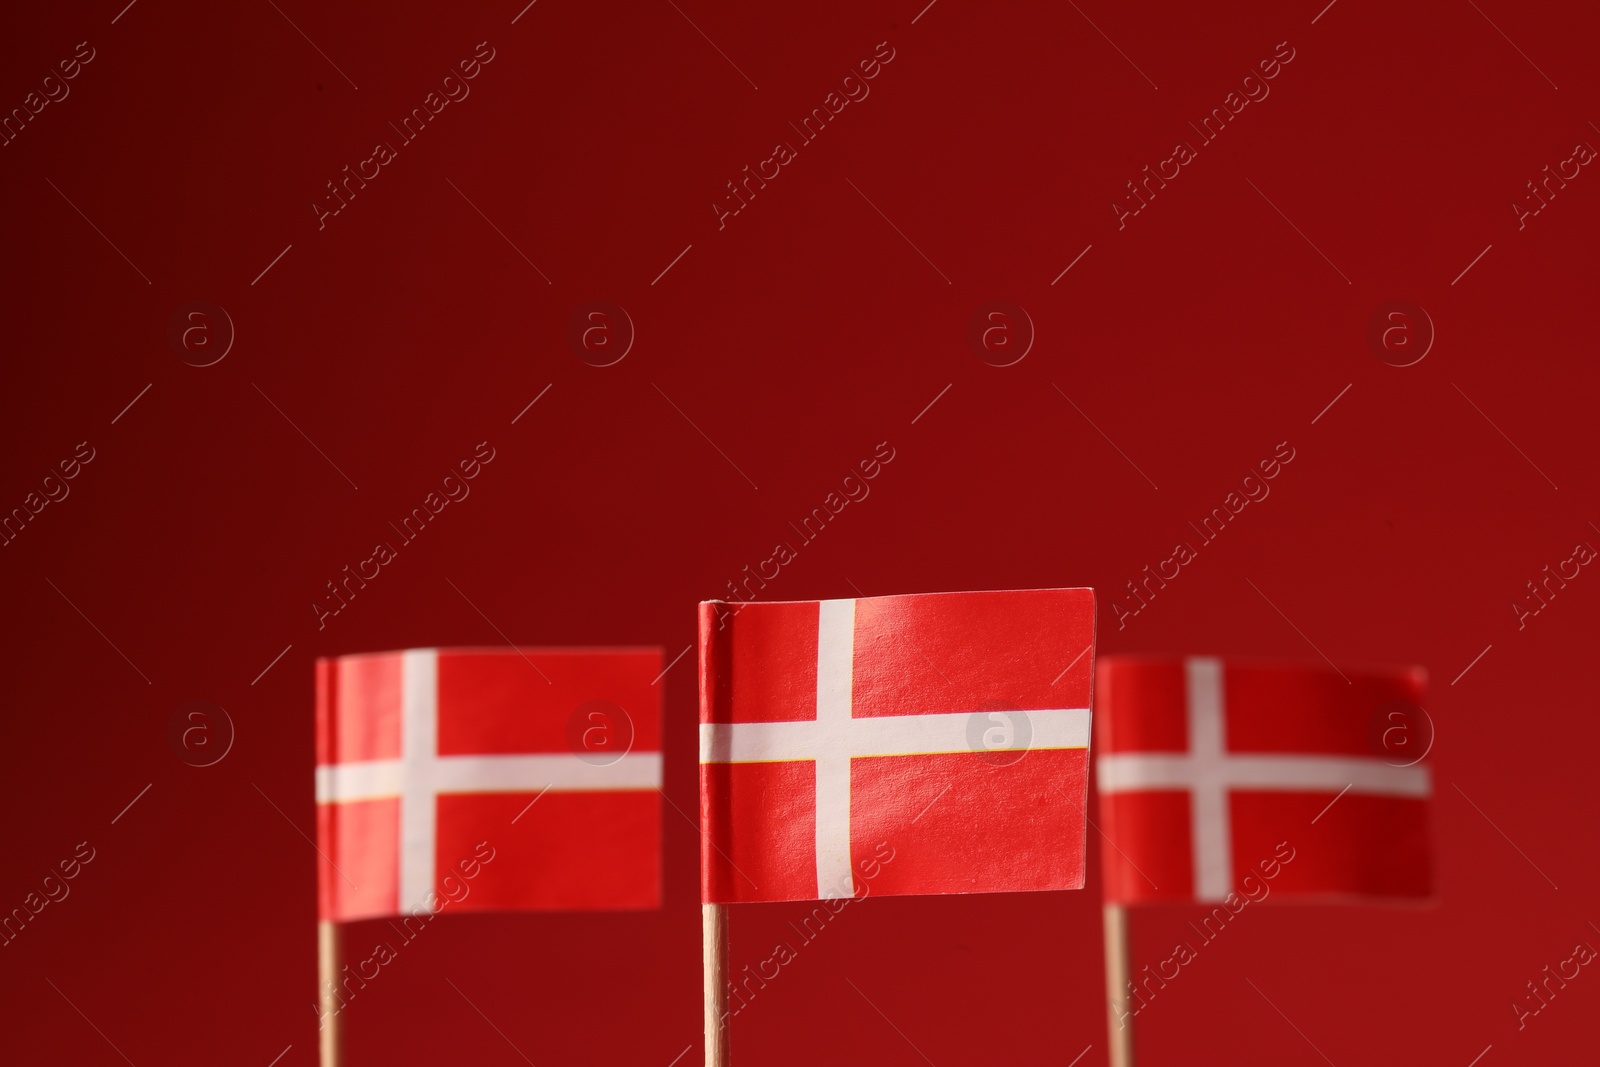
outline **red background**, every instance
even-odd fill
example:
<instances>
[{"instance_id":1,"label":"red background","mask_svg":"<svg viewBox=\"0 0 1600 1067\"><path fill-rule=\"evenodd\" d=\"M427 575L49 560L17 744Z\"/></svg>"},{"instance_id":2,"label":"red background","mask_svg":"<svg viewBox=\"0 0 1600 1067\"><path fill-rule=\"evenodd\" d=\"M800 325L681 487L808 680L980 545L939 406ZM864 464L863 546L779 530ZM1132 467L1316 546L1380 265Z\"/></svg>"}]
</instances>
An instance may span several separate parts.
<instances>
[{"instance_id":1,"label":"red background","mask_svg":"<svg viewBox=\"0 0 1600 1067\"><path fill-rule=\"evenodd\" d=\"M1248 912L1139 1018L1145 1063L1547 1064L1590 1056L1600 979L1583 972L1519 1033L1510 1000L1583 938L1597 944L1592 646L1600 579L1581 575L1519 632L1510 599L1594 530L1592 307L1600 179L1581 173L1520 231L1508 203L1581 140L1597 143L1592 25L1576 4L1445 3L1146 6L816 3L777 10L702 0L611 6L556 1L419 5L105 3L11 12L0 49L0 106L11 109L84 39L97 56L0 154L6 216L1 508L17 507L85 439L96 457L2 552L10 692L0 736L6 827L0 907L15 908L84 839L97 857L0 955L7 1061L312 1064L315 1054L312 670L315 655L426 644L661 644L669 659L695 638L695 605L758 560L883 440L897 456L764 594L785 599L946 589L1092 585L1102 591L1101 651L1213 652L1426 665L1437 741L1440 906L1427 910L1287 906ZM695 809L693 657L666 674L665 910L653 914L461 916L436 925L348 1009L350 1063L688 1064L700 1056L699 909ZM844 912L734 1023L741 1063L1067 1064L1105 1062L1096 834L1086 892L869 901ZM320 631L311 600L485 439L498 456L424 534ZM1226 532L1120 631L1110 601L1284 440L1297 456ZM719 232L709 202L885 39L897 55L828 129ZM484 39L497 56L425 132L320 232L309 204ZM1269 88L1120 232L1108 203L1285 40L1297 53ZM1395 298L1425 306L1439 335L1427 359L1401 370L1379 360L1365 338L1370 317ZM569 317L595 298L626 307L638 340L615 367L586 366L567 344ZM238 734L222 763L186 766L167 741L173 711L194 698L225 706ZM168 347L168 320L191 299L225 307L238 338L221 363L195 369ZM986 365L966 339L974 311L994 299L1026 308L1038 340L1014 367ZM733 915L733 964L764 959L804 905L770 905ZM1169 956L1187 909L1134 915L1135 965Z\"/></svg>"}]
</instances>

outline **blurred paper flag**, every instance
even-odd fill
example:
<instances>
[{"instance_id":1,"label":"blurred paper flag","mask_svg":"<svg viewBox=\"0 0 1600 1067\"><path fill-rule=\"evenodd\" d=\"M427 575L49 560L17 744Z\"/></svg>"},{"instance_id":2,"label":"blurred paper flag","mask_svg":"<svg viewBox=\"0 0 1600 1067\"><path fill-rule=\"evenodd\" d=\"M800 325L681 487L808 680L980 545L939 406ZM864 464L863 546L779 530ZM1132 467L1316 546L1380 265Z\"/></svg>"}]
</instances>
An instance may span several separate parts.
<instances>
[{"instance_id":1,"label":"blurred paper flag","mask_svg":"<svg viewBox=\"0 0 1600 1067\"><path fill-rule=\"evenodd\" d=\"M993 892L1082 888L1094 626L1093 592L1085 588L889 596L855 600L701 605L701 726L702 894L707 903L843 898L861 895Z\"/></svg>"},{"instance_id":2,"label":"blurred paper flag","mask_svg":"<svg viewBox=\"0 0 1600 1067\"><path fill-rule=\"evenodd\" d=\"M317 661L317 793L320 919L347 921L421 911L560 910L648 908L659 906L661 760L658 649L428 649L346 656Z\"/></svg>"},{"instance_id":3,"label":"blurred paper flag","mask_svg":"<svg viewBox=\"0 0 1600 1067\"><path fill-rule=\"evenodd\" d=\"M1422 707L1424 675L1420 668L1345 675L1331 668L1193 658L1107 657L1099 667L1096 770L1104 836L1104 895L1109 903L1220 901L1239 891L1285 896L1427 898L1433 885L1430 831L1431 776L1425 761L1433 735Z\"/></svg>"}]
</instances>

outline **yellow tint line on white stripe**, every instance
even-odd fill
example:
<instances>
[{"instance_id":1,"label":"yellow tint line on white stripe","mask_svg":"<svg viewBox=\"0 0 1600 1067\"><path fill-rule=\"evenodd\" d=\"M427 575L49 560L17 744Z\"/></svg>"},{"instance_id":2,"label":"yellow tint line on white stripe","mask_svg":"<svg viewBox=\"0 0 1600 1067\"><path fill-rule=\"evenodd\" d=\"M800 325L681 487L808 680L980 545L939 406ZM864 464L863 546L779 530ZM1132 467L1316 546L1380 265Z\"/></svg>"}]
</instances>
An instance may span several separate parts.
<instances>
[{"instance_id":1,"label":"yellow tint line on white stripe","mask_svg":"<svg viewBox=\"0 0 1600 1067\"><path fill-rule=\"evenodd\" d=\"M969 735L973 716L989 712L970 712L858 717L845 721L790 720L770 722L703 723L700 729L700 759L702 763L751 763L811 760L823 749L844 750L850 758L866 758L971 753L989 750L974 745ZM1085 707L1003 712L1019 727L1024 719L1032 738L1019 750L1088 749L1091 713Z\"/></svg>"}]
</instances>

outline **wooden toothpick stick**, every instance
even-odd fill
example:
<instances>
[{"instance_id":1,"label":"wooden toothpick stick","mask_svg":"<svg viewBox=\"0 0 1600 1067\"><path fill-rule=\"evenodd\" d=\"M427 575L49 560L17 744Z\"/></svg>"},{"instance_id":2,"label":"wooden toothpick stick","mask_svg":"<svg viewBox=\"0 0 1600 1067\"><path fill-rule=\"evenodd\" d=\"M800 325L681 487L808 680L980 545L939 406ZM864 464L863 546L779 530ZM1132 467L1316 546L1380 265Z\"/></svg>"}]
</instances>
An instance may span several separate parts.
<instances>
[{"instance_id":1,"label":"wooden toothpick stick","mask_svg":"<svg viewBox=\"0 0 1600 1067\"><path fill-rule=\"evenodd\" d=\"M1134 1067L1134 1037L1131 1013L1119 1009L1119 1004L1126 1004L1126 990L1130 977L1127 912L1121 905L1107 903L1104 907L1104 927L1108 1022L1111 1067Z\"/></svg>"},{"instance_id":2,"label":"wooden toothpick stick","mask_svg":"<svg viewBox=\"0 0 1600 1067\"><path fill-rule=\"evenodd\" d=\"M341 1067L341 1043L338 988L340 964L339 937L339 924L328 920L318 920L318 991L320 1026L319 1038L321 1067Z\"/></svg>"},{"instance_id":3,"label":"wooden toothpick stick","mask_svg":"<svg viewBox=\"0 0 1600 1067\"><path fill-rule=\"evenodd\" d=\"M706 1067L729 1067L729 1031L725 1024L727 1000L726 990L727 926L726 904L705 903L703 907L703 958Z\"/></svg>"}]
</instances>

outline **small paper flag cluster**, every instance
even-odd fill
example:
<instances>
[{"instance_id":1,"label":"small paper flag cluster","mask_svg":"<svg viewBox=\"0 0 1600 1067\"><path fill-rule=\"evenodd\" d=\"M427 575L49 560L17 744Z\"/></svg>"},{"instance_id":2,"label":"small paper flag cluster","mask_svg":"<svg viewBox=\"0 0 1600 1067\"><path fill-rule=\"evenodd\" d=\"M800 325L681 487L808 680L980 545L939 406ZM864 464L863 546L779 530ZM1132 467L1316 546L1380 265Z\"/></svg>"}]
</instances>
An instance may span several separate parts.
<instances>
[{"instance_id":1,"label":"small paper flag cluster","mask_svg":"<svg viewBox=\"0 0 1600 1067\"><path fill-rule=\"evenodd\" d=\"M712 903L825 899L877 895L1065 890L1083 887L1092 705L1102 820L1105 900L1123 904L1223 900L1283 844L1317 837L1280 871L1273 897L1422 898L1432 893L1428 765L1373 748L1374 711L1423 700L1420 670L1346 675L1327 668L1192 659L1110 658L1096 667L1093 591L1081 588L701 606L700 766L702 900ZM340 922L426 910L578 910L660 906L661 653L654 649L421 650L323 659L318 669L319 916Z\"/></svg>"}]
</instances>

